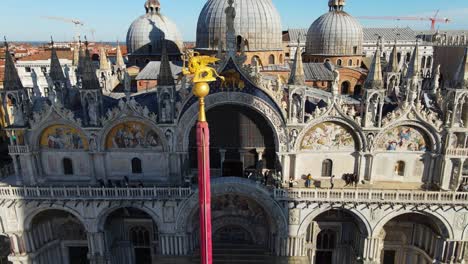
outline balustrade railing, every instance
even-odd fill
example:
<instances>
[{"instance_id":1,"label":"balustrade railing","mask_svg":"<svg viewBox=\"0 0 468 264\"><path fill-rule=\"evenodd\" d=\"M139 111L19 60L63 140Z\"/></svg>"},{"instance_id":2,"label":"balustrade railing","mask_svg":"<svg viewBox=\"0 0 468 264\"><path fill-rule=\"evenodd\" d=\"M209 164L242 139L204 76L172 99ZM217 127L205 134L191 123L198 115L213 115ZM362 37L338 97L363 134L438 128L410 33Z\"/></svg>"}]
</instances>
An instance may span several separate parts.
<instances>
[{"instance_id":1,"label":"balustrade railing","mask_svg":"<svg viewBox=\"0 0 468 264\"><path fill-rule=\"evenodd\" d=\"M30 151L30 147L28 146L10 145L8 147L10 155L11 154L20 154L29 153Z\"/></svg>"},{"instance_id":2,"label":"balustrade railing","mask_svg":"<svg viewBox=\"0 0 468 264\"><path fill-rule=\"evenodd\" d=\"M293 200L331 202L351 202L366 203L370 202L385 203L425 204L464 204L468 205L468 193L456 192L439 192L417 191L378 190L374 189L334 190L282 190L278 189L274 191L274 197L278 200Z\"/></svg>"},{"instance_id":3,"label":"balustrade railing","mask_svg":"<svg viewBox=\"0 0 468 264\"><path fill-rule=\"evenodd\" d=\"M81 199L94 200L142 200L165 199L183 199L189 197L192 193L192 189L188 188L140 187L142 188L108 188L86 187L18 187L9 186L5 187L0 187L0 199L9 199L42 200L77 200Z\"/></svg>"},{"instance_id":4,"label":"balustrade railing","mask_svg":"<svg viewBox=\"0 0 468 264\"><path fill-rule=\"evenodd\" d=\"M468 148L454 148L452 149L448 149L447 152L448 155L457 156L468 156Z\"/></svg>"}]
</instances>

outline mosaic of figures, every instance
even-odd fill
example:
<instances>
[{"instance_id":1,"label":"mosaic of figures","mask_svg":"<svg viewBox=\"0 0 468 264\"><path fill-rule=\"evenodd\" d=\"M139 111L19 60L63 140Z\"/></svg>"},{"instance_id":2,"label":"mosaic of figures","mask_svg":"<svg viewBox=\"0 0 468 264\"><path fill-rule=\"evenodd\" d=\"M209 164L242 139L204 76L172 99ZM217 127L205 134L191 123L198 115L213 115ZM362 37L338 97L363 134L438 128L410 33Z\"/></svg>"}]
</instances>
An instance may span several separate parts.
<instances>
[{"instance_id":1,"label":"mosaic of figures","mask_svg":"<svg viewBox=\"0 0 468 264\"><path fill-rule=\"evenodd\" d=\"M84 150L88 149L88 144L84 134L75 128L63 125L55 125L47 128L43 133L41 139L40 144L42 148L61 150Z\"/></svg>"},{"instance_id":2,"label":"mosaic of figures","mask_svg":"<svg viewBox=\"0 0 468 264\"><path fill-rule=\"evenodd\" d=\"M354 139L352 135L347 129L342 126L335 123L330 122L326 122L315 126L306 133L301 144L301 149L304 150L342 151L345 150L355 151L355 143Z\"/></svg>"},{"instance_id":3,"label":"mosaic of figures","mask_svg":"<svg viewBox=\"0 0 468 264\"><path fill-rule=\"evenodd\" d=\"M429 151L428 146L424 137L422 133L416 129L406 126L401 126L390 130L385 133L378 143L378 149L382 150L393 151Z\"/></svg>"},{"instance_id":4,"label":"mosaic of figures","mask_svg":"<svg viewBox=\"0 0 468 264\"><path fill-rule=\"evenodd\" d=\"M159 138L156 132L146 125L142 123L138 122L127 122L118 125L111 130L107 138L106 147L109 149L151 149L158 148L162 146Z\"/></svg>"}]
</instances>

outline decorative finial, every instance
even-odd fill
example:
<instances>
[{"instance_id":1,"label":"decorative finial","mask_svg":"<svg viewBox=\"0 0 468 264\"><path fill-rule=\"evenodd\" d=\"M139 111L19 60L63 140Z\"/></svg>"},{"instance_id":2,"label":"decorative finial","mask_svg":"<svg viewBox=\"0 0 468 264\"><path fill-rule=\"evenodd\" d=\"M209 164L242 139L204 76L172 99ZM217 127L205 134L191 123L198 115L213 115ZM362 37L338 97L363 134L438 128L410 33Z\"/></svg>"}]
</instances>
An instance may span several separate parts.
<instances>
[{"instance_id":1,"label":"decorative finial","mask_svg":"<svg viewBox=\"0 0 468 264\"><path fill-rule=\"evenodd\" d=\"M84 37L85 41L85 45L87 49L89 44L89 43L87 39L87 38L86 34Z\"/></svg>"},{"instance_id":2,"label":"decorative finial","mask_svg":"<svg viewBox=\"0 0 468 264\"><path fill-rule=\"evenodd\" d=\"M6 36L4 36L4 44L7 50L9 49L9 47Z\"/></svg>"},{"instance_id":3,"label":"decorative finial","mask_svg":"<svg viewBox=\"0 0 468 264\"><path fill-rule=\"evenodd\" d=\"M232 7L234 3L234 0L228 0L228 3L230 7Z\"/></svg>"},{"instance_id":4,"label":"decorative finial","mask_svg":"<svg viewBox=\"0 0 468 264\"><path fill-rule=\"evenodd\" d=\"M51 45L53 48L54 44L53 36L50 36L51 41Z\"/></svg>"}]
</instances>

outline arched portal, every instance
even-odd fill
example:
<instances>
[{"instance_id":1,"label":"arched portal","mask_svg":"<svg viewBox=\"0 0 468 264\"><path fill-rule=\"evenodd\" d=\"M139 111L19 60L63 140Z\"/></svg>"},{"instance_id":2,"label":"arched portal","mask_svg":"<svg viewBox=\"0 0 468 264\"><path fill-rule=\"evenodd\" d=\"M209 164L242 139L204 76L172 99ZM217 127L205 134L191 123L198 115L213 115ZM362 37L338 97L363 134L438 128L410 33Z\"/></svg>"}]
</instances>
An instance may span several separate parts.
<instances>
[{"instance_id":1,"label":"arched portal","mask_svg":"<svg viewBox=\"0 0 468 264\"><path fill-rule=\"evenodd\" d=\"M421 263L425 264L434 263L437 253L442 251L441 245L444 243L435 243L435 241L442 241L448 238L448 231L443 224L439 222L431 216L417 213L407 213L396 216L385 224L379 235L383 242L381 255L382 263L385 264L410 263Z\"/></svg>"},{"instance_id":2,"label":"arched portal","mask_svg":"<svg viewBox=\"0 0 468 264\"><path fill-rule=\"evenodd\" d=\"M147 264L151 264L155 258L159 251L159 235L157 226L151 216L142 210L131 207L124 207L114 211L107 216L104 226L106 238L106 244L112 256L112 263Z\"/></svg>"},{"instance_id":3,"label":"arched portal","mask_svg":"<svg viewBox=\"0 0 468 264\"><path fill-rule=\"evenodd\" d=\"M367 230L364 224L351 213L342 209L331 209L320 214L308 225L305 236L307 253L312 263L321 264L347 264L356 263L352 260L360 259L362 252L358 251L363 248L364 240L367 236Z\"/></svg>"},{"instance_id":4,"label":"arched portal","mask_svg":"<svg viewBox=\"0 0 468 264\"><path fill-rule=\"evenodd\" d=\"M257 261L261 260L267 256L272 254L274 247L273 246L277 237L274 231L274 224L270 214L255 200L240 194L232 193L212 197L212 222L214 257L215 262L221 260L223 254L217 252L229 252L233 264L237 261L248 257ZM192 216L191 224L192 226L193 241L198 247L199 239L199 211L197 210Z\"/></svg>"},{"instance_id":5,"label":"arched portal","mask_svg":"<svg viewBox=\"0 0 468 264\"><path fill-rule=\"evenodd\" d=\"M36 250L37 255L34 258L34 263L57 263L57 262L69 264L84 264L89 263L88 256L88 245L86 228L83 223L72 214L61 210L51 209L42 212L33 217L31 223L31 234ZM49 246L52 244L57 244L54 246Z\"/></svg>"},{"instance_id":6,"label":"arched portal","mask_svg":"<svg viewBox=\"0 0 468 264\"><path fill-rule=\"evenodd\" d=\"M275 158L276 160L274 133L267 120L259 113L245 106L233 105L221 105L210 109L207 113L207 119L210 126L210 150L211 168L215 170L215 175L243 177L245 173L261 167L260 169L275 169ZM193 169L197 168L197 161L196 128L194 125L190 134L189 146L191 165Z\"/></svg>"}]
</instances>

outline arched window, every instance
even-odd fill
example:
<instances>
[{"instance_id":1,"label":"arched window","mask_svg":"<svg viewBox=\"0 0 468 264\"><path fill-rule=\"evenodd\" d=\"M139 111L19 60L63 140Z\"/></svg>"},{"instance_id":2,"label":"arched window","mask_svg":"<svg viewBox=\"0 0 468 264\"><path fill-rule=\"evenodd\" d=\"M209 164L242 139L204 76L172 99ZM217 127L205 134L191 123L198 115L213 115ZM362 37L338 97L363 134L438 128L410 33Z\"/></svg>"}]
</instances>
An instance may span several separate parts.
<instances>
[{"instance_id":1,"label":"arched window","mask_svg":"<svg viewBox=\"0 0 468 264\"><path fill-rule=\"evenodd\" d=\"M151 245L151 239L150 232L144 227L140 226L136 226L136 227L131 228L129 232L129 237L134 247L150 247Z\"/></svg>"},{"instance_id":2,"label":"arched window","mask_svg":"<svg viewBox=\"0 0 468 264\"><path fill-rule=\"evenodd\" d=\"M284 55L280 54L279 59L279 63L282 64L283 64L283 56Z\"/></svg>"},{"instance_id":3,"label":"arched window","mask_svg":"<svg viewBox=\"0 0 468 264\"><path fill-rule=\"evenodd\" d=\"M238 35L236 39L237 52L238 51L239 53L242 49L242 45L244 44L243 37L239 35Z\"/></svg>"},{"instance_id":4,"label":"arched window","mask_svg":"<svg viewBox=\"0 0 468 264\"><path fill-rule=\"evenodd\" d=\"M317 237L317 250L331 250L335 249L336 245L336 236L335 232L329 229L327 229L320 232Z\"/></svg>"},{"instance_id":5,"label":"arched window","mask_svg":"<svg viewBox=\"0 0 468 264\"><path fill-rule=\"evenodd\" d=\"M251 61L251 65L253 66L257 66L257 63L261 65L261 61L259 57L256 55L252 57Z\"/></svg>"},{"instance_id":6,"label":"arched window","mask_svg":"<svg viewBox=\"0 0 468 264\"><path fill-rule=\"evenodd\" d=\"M350 83L347 81L346 81L342 83L341 88L341 94L345 95L349 94L350 88Z\"/></svg>"},{"instance_id":7,"label":"arched window","mask_svg":"<svg viewBox=\"0 0 468 264\"><path fill-rule=\"evenodd\" d=\"M349 59L348 64L348 66L353 66L353 62L352 59Z\"/></svg>"},{"instance_id":8,"label":"arched window","mask_svg":"<svg viewBox=\"0 0 468 264\"><path fill-rule=\"evenodd\" d=\"M64 158L63 161L63 170L65 175L73 175L74 173L73 167L73 163L71 159L67 158Z\"/></svg>"},{"instance_id":9,"label":"arched window","mask_svg":"<svg viewBox=\"0 0 468 264\"><path fill-rule=\"evenodd\" d=\"M408 64L411 60L411 54L409 51L406 55L406 61Z\"/></svg>"},{"instance_id":10,"label":"arched window","mask_svg":"<svg viewBox=\"0 0 468 264\"><path fill-rule=\"evenodd\" d=\"M395 166L395 173L399 176L405 176L405 162L401 161L398 161Z\"/></svg>"},{"instance_id":11,"label":"arched window","mask_svg":"<svg viewBox=\"0 0 468 264\"><path fill-rule=\"evenodd\" d=\"M269 57L269 63L270 65L274 65L275 63L275 57L272 53Z\"/></svg>"},{"instance_id":12,"label":"arched window","mask_svg":"<svg viewBox=\"0 0 468 264\"><path fill-rule=\"evenodd\" d=\"M426 66L426 58L424 55L422 58L421 65L424 69Z\"/></svg>"},{"instance_id":13,"label":"arched window","mask_svg":"<svg viewBox=\"0 0 468 264\"><path fill-rule=\"evenodd\" d=\"M337 60L337 65L340 66L342 66L342 60L340 59Z\"/></svg>"},{"instance_id":14,"label":"arched window","mask_svg":"<svg viewBox=\"0 0 468 264\"><path fill-rule=\"evenodd\" d=\"M135 174L141 174L142 172L142 163L140 159L139 158L135 158L133 159L132 160L132 173Z\"/></svg>"},{"instance_id":15,"label":"arched window","mask_svg":"<svg viewBox=\"0 0 468 264\"><path fill-rule=\"evenodd\" d=\"M432 57L430 55L428 58L427 56L426 67L427 68L431 68L432 61Z\"/></svg>"},{"instance_id":16,"label":"arched window","mask_svg":"<svg viewBox=\"0 0 468 264\"><path fill-rule=\"evenodd\" d=\"M333 165L333 161L329 159L325 160L324 160L322 164L322 177L331 177L332 175Z\"/></svg>"}]
</instances>

